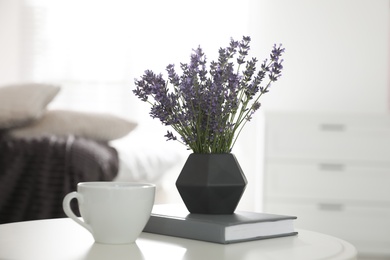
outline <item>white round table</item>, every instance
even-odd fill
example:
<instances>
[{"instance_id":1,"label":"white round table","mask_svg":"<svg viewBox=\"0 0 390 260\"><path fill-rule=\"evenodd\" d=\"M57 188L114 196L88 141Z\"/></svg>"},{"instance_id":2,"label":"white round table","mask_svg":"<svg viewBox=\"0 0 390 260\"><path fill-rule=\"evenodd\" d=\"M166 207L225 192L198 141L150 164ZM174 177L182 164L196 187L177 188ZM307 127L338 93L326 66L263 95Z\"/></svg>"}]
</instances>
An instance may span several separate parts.
<instances>
[{"instance_id":1,"label":"white round table","mask_svg":"<svg viewBox=\"0 0 390 260\"><path fill-rule=\"evenodd\" d=\"M0 225L0 259L25 260L23 259L34 260L74 260L91 259L95 260L106 259L113 260L118 259L147 260L160 259L179 260L185 259L192 260L206 260L210 259L227 260L259 260L263 259L300 260L329 259L336 260L357 259L357 252L354 246L347 242L337 238L323 234L305 230L296 230L300 233L296 236L277 238L247 242L225 245L152 234L143 232L134 244L126 245L107 245L94 243L93 238L88 231L71 220L72 219L56 219L21 222Z\"/></svg>"}]
</instances>

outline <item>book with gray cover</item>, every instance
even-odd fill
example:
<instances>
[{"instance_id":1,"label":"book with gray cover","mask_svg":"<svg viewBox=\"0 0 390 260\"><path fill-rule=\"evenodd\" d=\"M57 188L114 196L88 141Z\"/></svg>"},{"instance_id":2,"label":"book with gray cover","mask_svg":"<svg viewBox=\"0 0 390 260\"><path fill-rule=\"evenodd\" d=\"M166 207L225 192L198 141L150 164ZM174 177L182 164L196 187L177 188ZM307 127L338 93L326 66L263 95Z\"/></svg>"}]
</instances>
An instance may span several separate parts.
<instances>
[{"instance_id":1,"label":"book with gray cover","mask_svg":"<svg viewBox=\"0 0 390 260\"><path fill-rule=\"evenodd\" d=\"M297 233L294 229L294 220L298 217L292 216L243 211L238 211L233 214L227 215L191 214L183 207L179 207L176 205L155 205L150 218L146 226L143 231L157 234L211 242L225 244L256 240L296 235Z\"/></svg>"}]
</instances>

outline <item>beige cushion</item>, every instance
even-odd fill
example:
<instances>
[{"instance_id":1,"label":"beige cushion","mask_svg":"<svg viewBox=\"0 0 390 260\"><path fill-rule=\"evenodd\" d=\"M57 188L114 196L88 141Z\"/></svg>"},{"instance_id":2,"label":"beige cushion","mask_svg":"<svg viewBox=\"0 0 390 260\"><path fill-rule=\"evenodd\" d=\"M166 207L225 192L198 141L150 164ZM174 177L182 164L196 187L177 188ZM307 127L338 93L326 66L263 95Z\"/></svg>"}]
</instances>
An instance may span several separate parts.
<instances>
[{"instance_id":1,"label":"beige cushion","mask_svg":"<svg viewBox=\"0 0 390 260\"><path fill-rule=\"evenodd\" d=\"M13 129L8 132L10 136L20 138L32 138L47 135L56 135L60 136L67 135L74 135L101 141L108 141L120 138L126 135L135 128L137 124L122 118L108 114L81 112L61 110L49 110L44 114L42 118L26 126Z\"/></svg>"},{"instance_id":2,"label":"beige cushion","mask_svg":"<svg viewBox=\"0 0 390 260\"><path fill-rule=\"evenodd\" d=\"M9 85L0 87L0 128L8 128L22 125L40 118L44 112L47 106L58 93L61 87L47 84L21 84L19 85Z\"/></svg>"}]
</instances>

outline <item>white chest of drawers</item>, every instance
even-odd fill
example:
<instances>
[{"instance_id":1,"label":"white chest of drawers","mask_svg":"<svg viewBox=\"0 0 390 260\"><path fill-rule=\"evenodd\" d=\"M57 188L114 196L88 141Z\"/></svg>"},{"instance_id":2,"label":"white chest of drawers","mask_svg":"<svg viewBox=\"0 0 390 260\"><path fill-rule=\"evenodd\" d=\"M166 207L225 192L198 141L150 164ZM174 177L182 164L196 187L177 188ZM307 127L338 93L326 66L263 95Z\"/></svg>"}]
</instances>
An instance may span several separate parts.
<instances>
[{"instance_id":1,"label":"white chest of drawers","mask_svg":"<svg viewBox=\"0 0 390 260\"><path fill-rule=\"evenodd\" d=\"M360 253L390 255L390 116L384 115L339 115L269 112L265 118L266 134L265 145L264 198L264 208L267 212L298 215L297 227L310 229L340 237L354 244Z\"/></svg>"}]
</instances>

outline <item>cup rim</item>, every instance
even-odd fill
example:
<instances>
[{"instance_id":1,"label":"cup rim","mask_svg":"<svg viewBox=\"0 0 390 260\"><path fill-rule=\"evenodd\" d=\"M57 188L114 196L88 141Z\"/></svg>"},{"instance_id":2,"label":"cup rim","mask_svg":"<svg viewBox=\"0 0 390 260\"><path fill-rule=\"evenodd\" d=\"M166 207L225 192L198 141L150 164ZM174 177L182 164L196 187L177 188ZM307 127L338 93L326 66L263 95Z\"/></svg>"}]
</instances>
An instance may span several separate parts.
<instances>
[{"instance_id":1,"label":"cup rim","mask_svg":"<svg viewBox=\"0 0 390 260\"><path fill-rule=\"evenodd\" d=\"M115 188L119 189L123 189L146 188L155 188L156 186L157 185L150 183L132 182L128 182L102 181L92 181L88 182L79 182L76 187L84 187L100 189L111 189Z\"/></svg>"}]
</instances>

